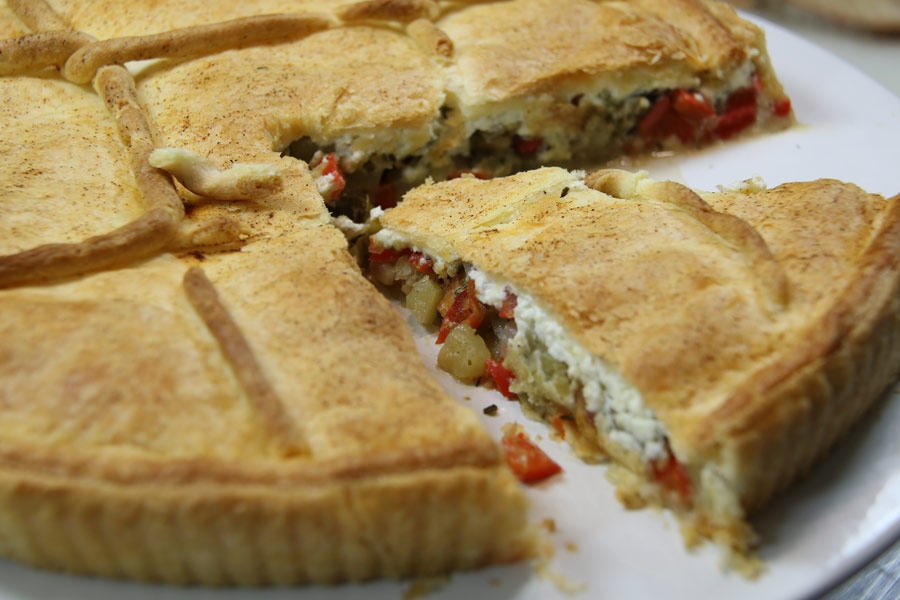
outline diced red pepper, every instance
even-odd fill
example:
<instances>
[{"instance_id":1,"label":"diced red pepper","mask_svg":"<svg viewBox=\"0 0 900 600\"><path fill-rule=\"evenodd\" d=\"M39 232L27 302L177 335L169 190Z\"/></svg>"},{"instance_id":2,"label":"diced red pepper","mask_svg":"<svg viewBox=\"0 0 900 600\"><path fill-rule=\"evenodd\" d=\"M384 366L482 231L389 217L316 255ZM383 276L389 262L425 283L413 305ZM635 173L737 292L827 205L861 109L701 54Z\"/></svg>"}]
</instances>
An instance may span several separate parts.
<instances>
[{"instance_id":1,"label":"diced red pepper","mask_svg":"<svg viewBox=\"0 0 900 600\"><path fill-rule=\"evenodd\" d=\"M371 237L369 240L369 261L379 263L393 263L406 254L410 253L410 249L399 250L399 251L388 248L380 248L374 245L374 241Z\"/></svg>"},{"instance_id":2,"label":"diced red pepper","mask_svg":"<svg viewBox=\"0 0 900 600\"><path fill-rule=\"evenodd\" d=\"M487 313L487 307L476 298L474 281L470 280L467 285L457 296L445 315L441 325L436 343L442 344L452 329L458 325L464 323L476 330L481 325Z\"/></svg>"},{"instance_id":3,"label":"diced red pepper","mask_svg":"<svg viewBox=\"0 0 900 600\"><path fill-rule=\"evenodd\" d=\"M773 107L773 111L775 115L780 117L784 117L789 115L791 111L791 102L789 98L783 98L774 101Z\"/></svg>"},{"instance_id":4,"label":"diced red pepper","mask_svg":"<svg viewBox=\"0 0 900 600\"><path fill-rule=\"evenodd\" d=\"M642 136L649 139L656 139L663 135L665 128L665 123L669 115L672 111L672 102L669 96L667 95L659 98L653 105L640 121L638 127Z\"/></svg>"},{"instance_id":5,"label":"diced red pepper","mask_svg":"<svg viewBox=\"0 0 900 600\"><path fill-rule=\"evenodd\" d=\"M677 493L684 504L689 505L692 503L693 488L690 477L683 465L676 460L674 456L670 453L664 463L660 464L653 463L653 470L654 476L659 484L664 488L670 491Z\"/></svg>"},{"instance_id":6,"label":"diced red pepper","mask_svg":"<svg viewBox=\"0 0 900 600\"><path fill-rule=\"evenodd\" d=\"M553 418L551 422L552 425L562 439L565 439L565 428L564 423L567 421L573 421L573 416L561 413L557 413Z\"/></svg>"},{"instance_id":7,"label":"diced red pepper","mask_svg":"<svg viewBox=\"0 0 900 600\"><path fill-rule=\"evenodd\" d=\"M751 106L755 109L757 105L757 90L752 87L744 87L736 90L730 94L726 100L724 114L731 112L740 108Z\"/></svg>"},{"instance_id":8,"label":"diced red pepper","mask_svg":"<svg viewBox=\"0 0 900 600\"><path fill-rule=\"evenodd\" d=\"M677 89L659 98L638 124L639 130L643 137L653 140L662 140L672 135L677 136L680 141L685 144L694 140L704 121L716 115L713 107L694 94L683 89Z\"/></svg>"},{"instance_id":9,"label":"diced red pepper","mask_svg":"<svg viewBox=\"0 0 900 600\"><path fill-rule=\"evenodd\" d=\"M329 153L321 156L319 160L315 161L310 167L314 177L332 176L332 183L330 197L331 201L337 200L346 187L346 179L339 167L334 153Z\"/></svg>"},{"instance_id":10,"label":"diced red pepper","mask_svg":"<svg viewBox=\"0 0 900 600\"><path fill-rule=\"evenodd\" d=\"M672 94L673 109L679 114L688 119L701 119L715 115L715 109L709 104L695 95L683 89L677 89Z\"/></svg>"},{"instance_id":11,"label":"diced red pepper","mask_svg":"<svg viewBox=\"0 0 900 600\"><path fill-rule=\"evenodd\" d=\"M728 139L750 126L756 121L757 110L755 105L747 105L735 109L725 113L720 116L714 130L715 135L722 139Z\"/></svg>"},{"instance_id":12,"label":"diced red pepper","mask_svg":"<svg viewBox=\"0 0 900 600\"><path fill-rule=\"evenodd\" d=\"M499 312L499 317L509 319L514 317L514 312L517 305L517 296L505 289L505 294L501 308Z\"/></svg>"},{"instance_id":13,"label":"diced red pepper","mask_svg":"<svg viewBox=\"0 0 900 600\"><path fill-rule=\"evenodd\" d=\"M433 269L433 259L432 259L421 252L412 252L408 259L409 263L419 272L429 275L434 275L435 273Z\"/></svg>"},{"instance_id":14,"label":"diced red pepper","mask_svg":"<svg viewBox=\"0 0 900 600\"><path fill-rule=\"evenodd\" d=\"M512 400L518 400L517 394L510 392L510 383L516 378L513 372L506 368L499 362L489 358L486 363L486 367L498 390L505 397Z\"/></svg>"},{"instance_id":15,"label":"diced red pepper","mask_svg":"<svg viewBox=\"0 0 900 600\"><path fill-rule=\"evenodd\" d=\"M396 191L393 183L387 182L381 182L375 192L373 200L373 204L383 209L387 209L396 207L398 201Z\"/></svg>"},{"instance_id":16,"label":"diced red pepper","mask_svg":"<svg viewBox=\"0 0 900 600\"><path fill-rule=\"evenodd\" d=\"M448 177L448 180L458 178L465 174L469 174L473 175L476 179L485 180L489 177L484 173L478 170L474 169L461 169L451 173Z\"/></svg>"},{"instance_id":17,"label":"diced red pepper","mask_svg":"<svg viewBox=\"0 0 900 600\"><path fill-rule=\"evenodd\" d=\"M524 483L534 483L550 477L562 471L561 467L551 459L522 432L507 431L501 439L501 445L504 451L506 462L516 476Z\"/></svg>"},{"instance_id":18,"label":"diced red pepper","mask_svg":"<svg viewBox=\"0 0 900 600\"><path fill-rule=\"evenodd\" d=\"M543 138L539 137L528 137L514 136L513 141L513 148L515 152L521 156L531 156L535 154L543 143Z\"/></svg>"}]
</instances>

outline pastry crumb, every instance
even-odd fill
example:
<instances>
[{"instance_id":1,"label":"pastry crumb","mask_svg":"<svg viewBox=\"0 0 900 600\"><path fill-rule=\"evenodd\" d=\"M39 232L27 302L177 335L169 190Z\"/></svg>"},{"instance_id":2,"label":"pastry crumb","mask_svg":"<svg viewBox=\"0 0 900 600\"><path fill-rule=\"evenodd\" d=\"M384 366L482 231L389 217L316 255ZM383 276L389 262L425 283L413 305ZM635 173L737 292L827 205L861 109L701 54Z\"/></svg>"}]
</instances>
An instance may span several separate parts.
<instances>
[{"instance_id":1,"label":"pastry crumb","mask_svg":"<svg viewBox=\"0 0 900 600\"><path fill-rule=\"evenodd\" d=\"M556 524L555 519L551 518L546 518L541 521L540 525L550 533L555 533L557 529L556 528Z\"/></svg>"},{"instance_id":2,"label":"pastry crumb","mask_svg":"<svg viewBox=\"0 0 900 600\"><path fill-rule=\"evenodd\" d=\"M450 576L439 576L423 578L419 578L413 581L406 590L403 595L403 600L413 600L438 591L444 587L450 580Z\"/></svg>"},{"instance_id":3,"label":"pastry crumb","mask_svg":"<svg viewBox=\"0 0 900 600\"><path fill-rule=\"evenodd\" d=\"M564 543L564 548L568 551L573 553L578 551L578 546L575 542L569 541L568 541Z\"/></svg>"}]
</instances>

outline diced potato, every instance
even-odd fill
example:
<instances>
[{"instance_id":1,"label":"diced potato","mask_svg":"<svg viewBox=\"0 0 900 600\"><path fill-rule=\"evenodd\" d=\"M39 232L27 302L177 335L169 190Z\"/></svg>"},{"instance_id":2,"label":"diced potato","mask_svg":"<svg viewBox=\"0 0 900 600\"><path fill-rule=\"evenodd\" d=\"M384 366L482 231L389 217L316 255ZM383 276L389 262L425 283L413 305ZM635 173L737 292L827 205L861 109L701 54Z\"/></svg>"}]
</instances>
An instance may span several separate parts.
<instances>
[{"instance_id":1,"label":"diced potato","mask_svg":"<svg viewBox=\"0 0 900 600\"><path fill-rule=\"evenodd\" d=\"M469 326L464 323L455 327L448 335L444 344L439 352L437 362L439 367L464 383L474 383L483 373L487 359L491 357L485 341Z\"/></svg>"},{"instance_id":2,"label":"diced potato","mask_svg":"<svg viewBox=\"0 0 900 600\"><path fill-rule=\"evenodd\" d=\"M370 274L374 280L384 285L389 286L395 283L395 272L394 265L390 263L370 262Z\"/></svg>"},{"instance_id":3,"label":"diced potato","mask_svg":"<svg viewBox=\"0 0 900 600\"><path fill-rule=\"evenodd\" d=\"M423 276L410 289L406 299L406 305L421 325L430 325L435 322L437 315L437 306L443 295L443 290L441 285L431 277Z\"/></svg>"}]
</instances>

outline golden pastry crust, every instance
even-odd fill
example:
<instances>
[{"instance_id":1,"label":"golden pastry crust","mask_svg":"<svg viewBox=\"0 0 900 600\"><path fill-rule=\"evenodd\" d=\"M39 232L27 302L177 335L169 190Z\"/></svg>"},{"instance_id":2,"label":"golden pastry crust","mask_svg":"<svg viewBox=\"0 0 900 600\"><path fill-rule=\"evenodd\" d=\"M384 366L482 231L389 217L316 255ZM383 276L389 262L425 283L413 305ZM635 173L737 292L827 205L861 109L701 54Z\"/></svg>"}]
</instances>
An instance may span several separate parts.
<instances>
[{"instance_id":1,"label":"golden pastry crust","mask_svg":"<svg viewBox=\"0 0 900 600\"><path fill-rule=\"evenodd\" d=\"M471 178L418 188L380 220L386 229L400 235L397 244L408 244L446 261L468 263L535 299L581 346L616 370L635 389L664 426L669 446L692 478L695 491L691 528L745 552L751 535L740 516L759 507L811 465L859 417L896 376L900 358L900 195L889 200L833 180L787 184L762 192L696 194L685 187L612 170L596 172L584 179L559 169L544 169L486 182ZM624 455L617 458L639 471L648 469Z\"/></svg>"},{"instance_id":2,"label":"golden pastry crust","mask_svg":"<svg viewBox=\"0 0 900 600\"><path fill-rule=\"evenodd\" d=\"M276 153L263 126L221 148L220 165L261 159L282 169L283 186L266 196L223 206L217 199L192 196L147 162L157 135L203 151L202 133L185 134L164 119L147 121L129 72L115 66L101 68L94 82L97 94L53 76L1 78L0 90L9 100L0 117L10 149L0 185L0 200L18 216L4 221L0 338L0 554L43 567L115 577L208 585L325 583L385 576L422 576L527 558L535 548L522 491L503 463L499 450L472 413L455 402L428 376L400 317L360 273L340 232L332 227L304 164ZM150 234L143 244L120 234L134 229ZM136 226L149 215L162 225L157 229ZM50 255L35 272L35 249Z\"/></svg>"}]
</instances>

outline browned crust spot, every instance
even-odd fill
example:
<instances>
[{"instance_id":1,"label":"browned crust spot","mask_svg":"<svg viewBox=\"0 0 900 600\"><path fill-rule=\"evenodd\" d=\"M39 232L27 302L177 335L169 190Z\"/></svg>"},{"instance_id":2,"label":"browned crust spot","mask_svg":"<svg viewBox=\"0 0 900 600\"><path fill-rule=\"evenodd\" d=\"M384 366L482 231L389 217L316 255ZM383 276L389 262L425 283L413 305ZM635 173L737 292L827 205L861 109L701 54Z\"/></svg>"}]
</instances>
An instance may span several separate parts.
<instances>
[{"instance_id":1,"label":"browned crust spot","mask_svg":"<svg viewBox=\"0 0 900 600\"><path fill-rule=\"evenodd\" d=\"M242 18L214 24L183 28L154 35L117 38L93 43L83 47L71 56L65 64L63 74L70 81L81 84L89 82L101 66L155 58L187 58L258 45L274 44L297 40L329 27L334 23L327 16L309 13L265 15Z\"/></svg>"},{"instance_id":2,"label":"browned crust spot","mask_svg":"<svg viewBox=\"0 0 900 600\"><path fill-rule=\"evenodd\" d=\"M84 45L91 42L92 38L80 32L69 30L58 30L30 34L16 38L0 41L0 76L15 75L36 72L48 67L54 67L61 69L71 54Z\"/></svg>"},{"instance_id":3,"label":"browned crust spot","mask_svg":"<svg viewBox=\"0 0 900 600\"><path fill-rule=\"evenodd\" d=\"M146 212L136 220L109 233L93 237L78 243L47 244L15 254L0 257L0 288L42 282L119 266L153 255L170 244L184 215L184 207L170 179L162 172L151 167L148 160L153 144L148 123L138 104L133 79L123 67L108 67L99 74L95 87L115 118L119 134L130 155L131 167L144 200Z\"/></svg>"},{"instance_id":4,"label":"browned crust spot","mask_svg":"<svg viewBox=\"0 0 900 600\"><path fill-rule=\"evenodd\" d=\"M198 267L193 267L184 274L183 285L188 299L217 341L222 351L253 406L259 413L267 426L280 442L284 454L288 456L309 453L308 445L276 393L268 381L247 340L236 323L222 303L215 288L202 269Z\"/></svg>"},{"instance_id":5,"label":"browned crust spot","mask_svg":"<svg viewBox=\"0 0 900 600\"><path fill-rule=\"evenodd\" d=\"M344 21L381 20L403 22L410 22L422 18L434 20L438 17L440 10L436 2L432 0L364 0L340 8L337 13L338 17Z\"/></svg>"}]
</instances>

